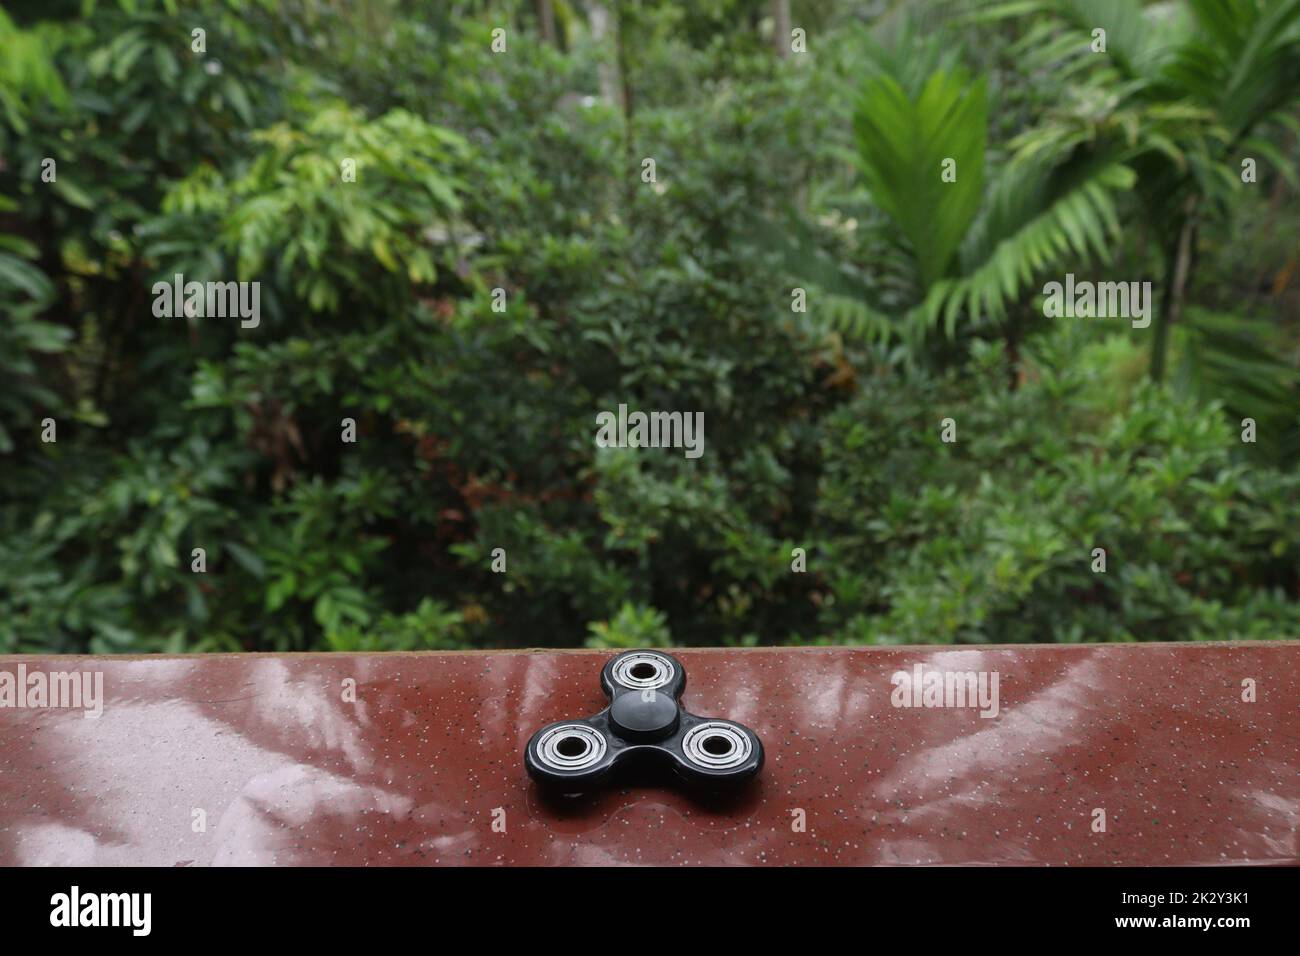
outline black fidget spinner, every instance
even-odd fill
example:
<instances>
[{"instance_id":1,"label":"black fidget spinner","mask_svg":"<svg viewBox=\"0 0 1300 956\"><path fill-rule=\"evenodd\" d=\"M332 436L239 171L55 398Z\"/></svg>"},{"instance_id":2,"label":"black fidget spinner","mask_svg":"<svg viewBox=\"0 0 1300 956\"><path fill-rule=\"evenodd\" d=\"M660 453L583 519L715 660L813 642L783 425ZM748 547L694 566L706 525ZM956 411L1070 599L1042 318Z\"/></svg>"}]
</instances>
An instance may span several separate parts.
<instances>
[{"instance_id":1,"label":"black fidget spinner","mask_svg":"<svg viewBox=\"0 0 1300 956\"><path fill-rule=\"evenodd\" d=\"M679 702L687 681L684 667L673 656L655 651L627 651L607 661L600 674L601 685L611 704L595 716L549 724L535 733L526 746L524 760L527 771L540 785L565 793L583 792L599 785L618 768L644 763L664 766L685 784L708 789L730 789L757 776L765 755L759 737L745 726L728 720L695 716L686 711Z\"/></svg>"}]
</instances>

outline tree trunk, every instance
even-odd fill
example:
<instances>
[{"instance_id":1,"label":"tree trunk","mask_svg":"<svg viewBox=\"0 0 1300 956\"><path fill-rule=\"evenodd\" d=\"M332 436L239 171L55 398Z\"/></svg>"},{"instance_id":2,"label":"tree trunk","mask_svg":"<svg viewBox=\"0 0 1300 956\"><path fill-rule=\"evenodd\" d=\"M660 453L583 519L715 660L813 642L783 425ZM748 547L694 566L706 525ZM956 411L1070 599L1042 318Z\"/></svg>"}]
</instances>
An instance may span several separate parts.
<instances>
[{"instance_id":1,"label":"tree trunk","mask_svg":"<svg viewBox=\"0 0 1300 956\"><path fill-rule=\"evenodd\" d=\"M535 0L536 15L538 20L540 33L544 41L553 46L558 45L555 16L554 11L553 0Z\"/></svg>"},{"instance_id":2,"label":"tree trunk","mask_svg":"<svg viewBox=\"0 0 1300 956\"><path fill-rule=\"evenodd\" d=\"M773 42L776 55L781 59L786 59L790 55L791 33L791 19L790 0L772 0L773 32Z\"/></svg>"},{"instance_id":3,"label":"tree trunk","mask_svg":"<svg viewBox=\"0 0 1300 956\"><path fill-rule=\"evenodd\" d=\"M1156 318L1155 336L1152 347L1150 370L1152 379L1157 382L1162 381L1165 374L1170 331L1173 325L1181 319L1185 302L1187 285L1191 269L1197 223L1195 211L1197 196L1190 196L1185 207L1186 214L1176 242L1167 255L1167 270L1160 311Z\"/></svg>"},{"instance_id":4,"label":"tree trunk","mask_svg":"<svg viewBox=\"0 0 1300 956\"><path fill-rule=\"evenodd\" d=\"M610 105L621 106L621 83L616 59L609 56L607 46L602 52L597 68L598 79L601 97ZM588 19L592 38L598 46L606 47L604 42L616 27L609 11L603 3L593 2L588 6Z\"/></svg>"}]
</instances>

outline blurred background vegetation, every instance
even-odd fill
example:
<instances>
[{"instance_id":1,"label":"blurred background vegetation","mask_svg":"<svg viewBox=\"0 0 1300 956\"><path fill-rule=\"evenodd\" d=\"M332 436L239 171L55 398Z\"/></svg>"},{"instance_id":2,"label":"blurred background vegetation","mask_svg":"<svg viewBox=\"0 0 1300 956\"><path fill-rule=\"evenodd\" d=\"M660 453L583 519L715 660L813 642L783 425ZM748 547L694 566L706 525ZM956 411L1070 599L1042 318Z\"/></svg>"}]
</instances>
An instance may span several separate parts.
<instances>
[{"instance_id":1,"label":"blurred background vegetation","mask_svg":"<svg viewBox=\"0 0 1300 956\"><path fill-rule=\"evenodd\" d=\"M1300 145L1300 0L852 2L848 0L99 0L5 0L0 38L0 652L106 652L732 644L1054 642L1300 637ZM595 413L618 406L705 412L705 456L595 448ZM1042 285L1064 277L1153 282L1154 322L1043 318ZM262 322L153 317L151 285L180 272L190 281L260 280ZM957 184L937 180L945 157L959 159ZM340 441L343 418L357 420L357 444ZM941 419L956 421L957 443L940 442ZM1242 418L1256 420L1258 442L1242 443ZM195 547L207 550L207 574L190 570ZM357 160L357 182L341 182L342 159ZM644 158L655 159L657 183L641 181Z\"/></svg>"}]
</instances>

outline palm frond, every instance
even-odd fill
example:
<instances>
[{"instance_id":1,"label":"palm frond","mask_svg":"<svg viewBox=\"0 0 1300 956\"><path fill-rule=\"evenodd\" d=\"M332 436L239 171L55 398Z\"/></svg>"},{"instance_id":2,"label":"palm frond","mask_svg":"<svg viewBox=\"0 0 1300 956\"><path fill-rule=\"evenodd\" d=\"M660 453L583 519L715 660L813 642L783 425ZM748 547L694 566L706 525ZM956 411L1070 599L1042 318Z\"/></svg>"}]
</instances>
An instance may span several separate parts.
<instances>
[{"instance_id":1,"label":"palm frond","mask_svg":"<svg viewBox=\"0 0 1300 956\"><path fill-rule=\"evenodd\" d=\"M969 238L962 276L937 283L913 319L927 330L941 325L949 338L955 334L957 320L963 309L971 319L1006 319L1008 303L1018 301L1045 272L1069 264L1071 269L1109 258L1111 246L1120 229L1113 193L1131 189L1137 177L1123 164L1107 165L1063 191L1050 172L1033 173L1014 162L1005 169L995 186L988 216Z\"/></svg>"},{"instance_id":2,"label":"palm frond","mask_svg":"<svg viewBox=\"0 0 1300 956\"><path fill-rule=\"evenodd\" d=\"M1183 45L1163 73L1174 88L1188 91L1205 103L1215 106L1237 138L1245 136L1270 115L1300 97L1300 0L1190 0L1199 35Z\"/></svg>"},{"instance_id":3,"label":"palm frond","mask_svg":"<svg viewBox=\"0 0 1300 956\"><path fill-rule=\"evenodd\" d=\"M1184 322L1174 327L1176 361L1172 381L1177 386L1207 399L1221 402L1234 421L1252 417L1258 423L1261 442L1286 459L1298 450L1290 447L1300 423L1300 370L1280 357L1278 329L1266 319L1215 312L1200 308L1189 309Z\"/></svg>"},{"instance_id":4,"label":"palm frond","mask_svg":"<svg viewBox=\"0 0 1300 956\"><path fill-rule=\"evenodd\" d=\"M884 345L891 341L900 330L896 319L873 308L859 297L819 290L815 297L817 314L828 328L844 334L853 340Z\"/></svg>"},{"instance_id":5,"label":"palm frond","mask_svg":"<svg viewBox=\"0 0 1300 956\"><path fill-rule=\"evenodd\" d=\"M966 71L957 68L933 72L916 97L910 96L897 79L883 72L868 79L855 110L854 121L861 171L874 200L902 231L913 248L923 288L929 288L946 274L964 234L980 207L984 177L984 158L988 108L984 78L972 82ZM955 161L955 181L945 182L941 175L947 160Z\"/></svg>"},{"instance_id":6,"label":"palm frond","mask_svg":"<svg viewBox=\"0 0 1300 956\"><path fill-rule=\"evenodd\" d=\"M1267 320L1192 308L1180 336L1182 368L1209 392L1206 396L1222 400L1229 409L1246 413L1257 403L1275 408L1300 381L1300 370L1280 358L1276 330Z\"/></svg>"},{"instance_id":7,"label":"palm frond","mask_svg":"<svg viewBox=\"0 0 1300 956\"><path fill-rule=\"evenodd\" d=\"M1145 6L1136 0L1022 0L1016 3L1005 0L971 0L968 18L971 22L992 22L1009 18L1036 17L1017 49L1028 72L1049 70L1058 75L1062 72L1117 72L1123 81L1153 79L1173 53L1186 28L1175 11L1158 6ZM1093 30L1105 29L1106 49L1105 55L1092 52Z\"/></svg>"}]
</instances>

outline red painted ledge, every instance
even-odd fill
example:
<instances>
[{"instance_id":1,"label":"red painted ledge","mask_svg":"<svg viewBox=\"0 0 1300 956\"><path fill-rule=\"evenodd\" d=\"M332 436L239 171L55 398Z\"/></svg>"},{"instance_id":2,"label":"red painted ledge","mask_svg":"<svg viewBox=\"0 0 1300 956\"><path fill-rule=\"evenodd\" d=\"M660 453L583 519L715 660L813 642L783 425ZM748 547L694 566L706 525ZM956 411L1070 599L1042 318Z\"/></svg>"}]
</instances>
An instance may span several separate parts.
<instances>
[{"instance_id":1,"label":"red painted ledge","mask_svg":"<svg viewBox=\"0 0 1300 956\"><path fill-rule=\"evenodd\" d=\"M533 731L546 722L595 712L605 704L597 676L607 653L562 651L122 657L0 657L0 673L80 671L103 674L103 715L87 719L81 710L0 706L0 864L147 865L296 864L1045 864L1049 865L1295 863L1300 859L1300 642L1269 643L711 650L677 650L690 676L683 701L692 712L738 719L761 734L768 760L756 786L730 803L700 802L666 787L627 787L584 799L543 801L522 768L521 750ZM973 708L894 707L892 674L922 669L999 674L999 714L984 718ZM348 678L356 681L356 702L343 700Z\"/></svg>"}]
</instances>

